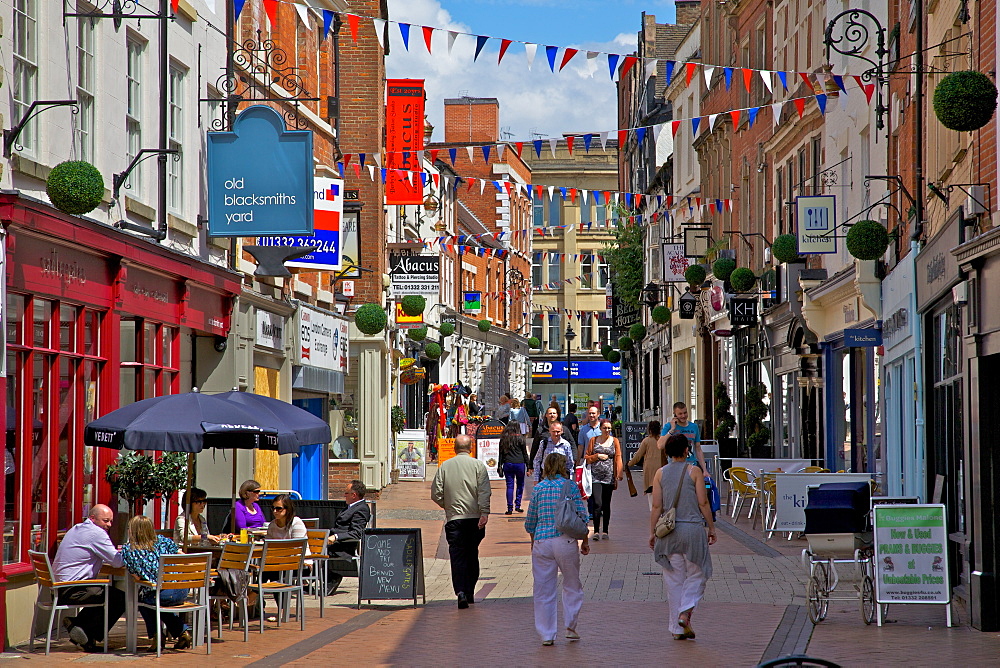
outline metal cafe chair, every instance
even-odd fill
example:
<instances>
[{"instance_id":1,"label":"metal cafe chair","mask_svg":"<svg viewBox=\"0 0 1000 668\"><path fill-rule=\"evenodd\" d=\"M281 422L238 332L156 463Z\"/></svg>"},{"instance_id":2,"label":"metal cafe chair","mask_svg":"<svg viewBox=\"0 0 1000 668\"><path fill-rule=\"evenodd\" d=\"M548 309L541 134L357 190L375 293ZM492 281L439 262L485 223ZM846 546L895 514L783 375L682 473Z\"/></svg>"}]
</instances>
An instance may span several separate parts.
<instances>
[{"instance_id":1,"label":"metal cafe chair","mask_svg":"<svg viewBox=\"0 0 1000 668\"><path fill-rule=\"evenodd\" d=\"M45 648L45 654L50 655L51 639L54 619L65 610L88 607L102 607L104 611L104 628L107 628L108 614L106 603L108 599L108 592L111 582L109 578L102 578L60 582L55 580L48 553L34 550L28 552L38 585L38 594L33 613L31 638L29 644L29 652L33 650L35 639L34 631L39 609L49 612ZM61 590L80 586L104 588L104 602L81 604L61 604L58 595ZM104 652L108 653L108 639L109 633L105 633L104 644ZM51 598L49 602L43 601L43 595L47 592ZM59 631L57 625L57 641Z\"/></svg>"},{"instance_id":2,"label":"metal cafe chair","mask_svg":"<svg viewBox=\"0 0 1000 668\"><path fill-rule=\"evenodd\" d=\"M308 560L312 560L312 567L302 578L303 584L310 583L320 602L320 617L324 617L325 600L327 585L327 562L329 558L328 553L328 539L331 531L327 529L307 529L309 551Z\"/></svg>"},{"instance_id":3,"label":"metal cafe chair","mask_svg":"<svg viewBox=\"0 0 1000 668\"><path fill-rule=\"evenodd\" d=\"M230 569L248 572L253 558L253 543L243 543L229 542L224 545L222 553L214 571L213 576L217 575L220 569ZM218 633L221 640L222 626L222 602L227 600L231 602L229 628L233 631L233 621L235 617L235 607L238 606L242 615L242 621L244 633L244 642L249 641L249 627L248 601L249 581L248 587L238 601L232 601L229 596L216 594L210 596L211 601L219 603L217 610Z\"/></svg>"},{"instance_id":4,"label":"metal cafe chair","mask_svg":"<svg viewBox=\"0 0 1000 668\"><path fill-rule=\"evenodd\" d=\"M308 538L274 540L266 539L263 543L263 548L257 582L254 586L262 602L266 593L282 594L280 600L285 599L288 603L283 607L286 614L290 606L290 596L296 594L296 612L300 622L300 630L304 631L304 614L302 577ZM264 573L276 573L280 579L273 581L265 581ZM260 633L264 631L265 614L260 616ZM279 628L283 613L280 609L276 618Z\"/></svg>"},{"instance_id":5,"label":"metal cafe chair","mask_svg":"<svg viewBox=\"0 0 1000 668\"><path fill-rule=\"evenodd\" d=\"M211 605L210 598L211 564L212 554L207 552L191 554L166 554L160 555L156 582L139 581L139 584L155 590L154 602L150 603L139 602L138 606L154 609L156 613L157 643L157 657L162 655L161 612L175 613L190 612L203 615L207 654L211 654ZM179 605L165 606L161 604L160 593L165 590L176 590L185 589L189 590L189 597ZM194 624L196 641L201 635L199 626Z\"/></svg>"}]
</instances>

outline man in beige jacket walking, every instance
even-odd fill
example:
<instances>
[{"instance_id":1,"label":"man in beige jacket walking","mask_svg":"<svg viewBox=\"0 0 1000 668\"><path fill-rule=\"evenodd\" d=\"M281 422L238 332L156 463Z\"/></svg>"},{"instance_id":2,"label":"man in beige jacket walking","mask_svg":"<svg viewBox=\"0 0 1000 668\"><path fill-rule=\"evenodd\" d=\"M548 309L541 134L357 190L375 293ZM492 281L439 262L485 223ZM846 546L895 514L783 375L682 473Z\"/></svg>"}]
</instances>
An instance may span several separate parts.
<instances>
[{"instance_id":1,"label":"man in beige jacket walking","mask_svg":"<svg viewBox=\"0 0 1000 668\"><path fill-rule=\"evenodd\" d=\"M479 545L485 536L485 528L489 517L491 492L488 472L484 464L470 455L473 440L467 435L458 435L455 440L455 457L444 462L439 468L432 483L431 499L446 511L445 533L449 548L453 587L458 599L458 608L464 609L474 602L474 594L480 571L479 560Z\"/></svg>"}]
</instances>

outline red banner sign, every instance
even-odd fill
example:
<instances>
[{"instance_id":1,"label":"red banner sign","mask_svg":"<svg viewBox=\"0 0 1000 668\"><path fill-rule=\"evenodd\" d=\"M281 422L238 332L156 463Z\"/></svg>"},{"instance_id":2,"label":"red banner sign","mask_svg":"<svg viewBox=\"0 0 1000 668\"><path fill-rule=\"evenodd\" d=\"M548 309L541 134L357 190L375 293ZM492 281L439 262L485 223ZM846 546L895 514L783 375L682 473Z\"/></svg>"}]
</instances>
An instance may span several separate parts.
<instances>
[{"instance_id":1,"label":"red banner sign","mask_svg":"<svg viewBox=\"0 0 1000 668\"><path fill-rule=\"evenodd\" d=\"M386 109L386 167L385 204L421 204L423 200L423 187L418 172L423 171L415 152L423 150L424 112L424 81L415 79L388 79L387 84ZM392 170L411 170L398 173Z\"/></svg>"}]
</instances>

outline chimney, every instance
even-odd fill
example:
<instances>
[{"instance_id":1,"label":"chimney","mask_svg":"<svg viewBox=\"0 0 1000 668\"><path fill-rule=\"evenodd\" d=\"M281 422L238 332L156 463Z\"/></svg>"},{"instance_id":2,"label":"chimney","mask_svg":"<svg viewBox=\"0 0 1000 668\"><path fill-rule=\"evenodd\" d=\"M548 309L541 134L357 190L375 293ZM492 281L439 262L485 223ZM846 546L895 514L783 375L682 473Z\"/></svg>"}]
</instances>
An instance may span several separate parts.
<instances>
[{"instance_id":1,"label":"chimney","mask_svg":"<svg viewBox=\"0 0 1000 668\"><path fill-rule=\"evenodd\" d=\"M693 25L700 15L701 10L700 5L700 0L675 0L676 20L676 25Z\"/></svg>"},{"instance_id":2,"label":"chimney","mask_svg":"<svg viewBox=\"0 0 1000 668\"><path fill-rule=\"evenodd\" d=\"M445 142L494 143L499 142L499 102L497 98L462 97L444 100Z\"/></svg>"}]
</instances>

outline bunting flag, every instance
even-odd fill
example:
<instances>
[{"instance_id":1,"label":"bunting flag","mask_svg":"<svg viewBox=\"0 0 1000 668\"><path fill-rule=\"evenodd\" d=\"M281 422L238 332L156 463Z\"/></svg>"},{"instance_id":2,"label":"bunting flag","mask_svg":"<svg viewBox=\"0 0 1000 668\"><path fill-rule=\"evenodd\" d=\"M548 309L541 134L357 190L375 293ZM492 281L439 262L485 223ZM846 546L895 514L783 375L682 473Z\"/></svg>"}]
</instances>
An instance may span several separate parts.
<instances>
[{"instance_id":1,"label":"bunting flag","mask_svg":"<svg viewBox=\"0 0 1000 668\"><path fill-rule=\"evenodd\" d=\"M696 63L687 63L686 66L685 81L685 85L689 87L697 65Z\"/></svg>"},{"instance_id":2,"label":"bunting flag","mask_svg":"<svg viewBox=\"0 0 1000 668\"><path fill-rule=\"evenodd\" d=\"M555 60L558 49L558 47L554 46L547 46L545 47L547 59L550 66L550 69L554 74L555 70Z\"/></svg>"},{"instance_id":3,"label":"bunting flag","mask_svg":"<svg viewBox=\"0 0 1000 668\"><path fill-rule=\"evenodd\" d=\"M728 93L729 89L730 91L733 72L733 68L729 67L724 68L725 84L725 88Z\"/></svg>"},{"instance_id":4,"label":"bunting flag","mask_svg":"<svg viewBox=\"0 0 1000 668\"><path fill-rule=\"evenodd\" d=\"M478 58L489 39L489 37L485 36L477 36L477 41L474 58L474 63Z\"/></svg>"},{"instance_id":5,"label":"bunting flag","mask_svg":"<svg viewBox=\"0 0 1000 668\"><path fill-rule=\"evenodd\" d=\"M800 120L803 116L804 112L804 99L799 98L794 100L793 101L794 105L797 111Z\"/></svg>"},{"instance_id":6,"label":"bunting flag","mask_svg":"<svg viewBox=\"0 0 1000 668\"><path fill-rule=\"evenodd\" d=\"M527 59L529 72L531 70L532 66L536 53L538 44L527 43L523 46L525 46L525 51Z\"/></svg>"},{"instance_id":7,"label":"bunting flag","mask_svg":"<svg viewBox=\"0 0 1000 668\"><path fill-rule=\"evenodd\" d=\"M669 86L671 82L675 65L675 61L665 61L665 74L666 84Z\"/></svg>"},{"instance_id":8,"label":"bunting flag","mask_svg":"<svg viewBox=\"0 0 1000 668\"><path fill-rule=\"evenodd\" d=\"M330 29L333 22L334 16L334 12L331 10L323 10L323 38L324 40L328 38Z\"/></svg>"},{"instance_id":9,"label":"bunting flag","mask_svg":"<svg viewBox=\"0 0 1000 668\"><path fill-rule=\"evenodd\" d=\"M875 88L875 84L864 84L861 76L853 76L855 80L864 93L866 97L868 104L870 104Z\"/></svg>"},{"instance_id":10,"label":"bunting flag","mask_svg":"<svg viewBox=\"0 0 1000 668\"><path fill-rule=\"evenodd\" d=\"M751 82L754 70L745 68L742 70L743 74L744 85L747 92L751 92Z\"/></svg>"},{"instance_id":11,"label":"bunting flag","mask_svg":"<svg viewBox=\"0 0 1000 668\"><path fill-rule=\"evenodd\" d=\"M429 55L432 53L432 43L433 29L423 25L422 29L425 46Z\"/></svg>"},{"instance_id":12,"label":"bunting flag","mask_svg":"<svg viewBox=\"0 0 1000 668\"><path fill-rule=\"evenodd\" d=\"M171 0L171 10L174 15L178 14L179 8L179 1L181 0Z\"/></svg>"},{"instance_id":13,"label":"bunting flag","mask_svg":"<svg viewBox=\"0 0 1000 668\"><path fill-rule=\"evenodd\" d=\"M448 35L447 50L448 54L451 55L456 40L458 36L458 33L454 31L449 31Z\"/></svg>"},{"instance_id":14,"label":"bunting flag","mask_svg":"<svg viewBox=\"0 0 1000 668\"><path fill-rule=\"evenodd\" d=\"M578 52L578 50L567 47L564 51L563 57L559 68L561 72L570 61Z\"/></svg>"},{"instance_id":15,"label":"bunting flag","mask_svg":"<svg viewBox=\"0 0 1000 668\"><path fill-rule=\"evenodd\" d=\"M270 23L271 28L273 29L277 27L277 8L278 0L263 0L263 6Z\"/></svg>"},{"instance_id":16,"label":"bunting flag","mask_svg":"<svg viewBox=\"0 0 1000 668\"><path fill-rule=\"evenodd\" d=\"M624 78L636 63L638 60L638 58L634 56L626 56L621 68L620 78Z\"/></svg>"},{"instance_id":17,"label":"bunting flag","mask_svg":"<svg viewBox=\"0 0 1000 668\"><path fill-rule=\"evenodd\" d=\"M512 42L512 40L506 39L502 39L498 57L498 65L503 59L503 58Z\"/></svg>"},{"instance_id":18,"label":"bunting flag","mask_svg":"<svg viewBox=\"0 0 1000 668\"><path fill-rule=\"evenodd\" d=\"M398 25L405 49L409 51L409 34L410 24L402 23L398 23Z\"/></svg>"},{"instance_id":19,"label":"bunting flag","mask_svg":"<svg viewBox=\"0 0 1000 668\"><path fill-rule=\"evenodd\" d=\"M246 0L234 0L233 6L234 12L234 19L238 20L245 4ZM357 23L358 17L354 16L355 21ZM356 38L355 41L356 44Z\"/></svg>"},{"instance_id":20,"label":"bunting flag","mask_svg":"<svg viewBox=\"0 0 1000 668\"><path fill-rule=\"evenodd\" d=\"M356 45L357 43L359 27L359 17L351 14L347 14L348 23L353 43ZM247 0L234 0L241 6Z\"/></svg>"}]
</instances>

